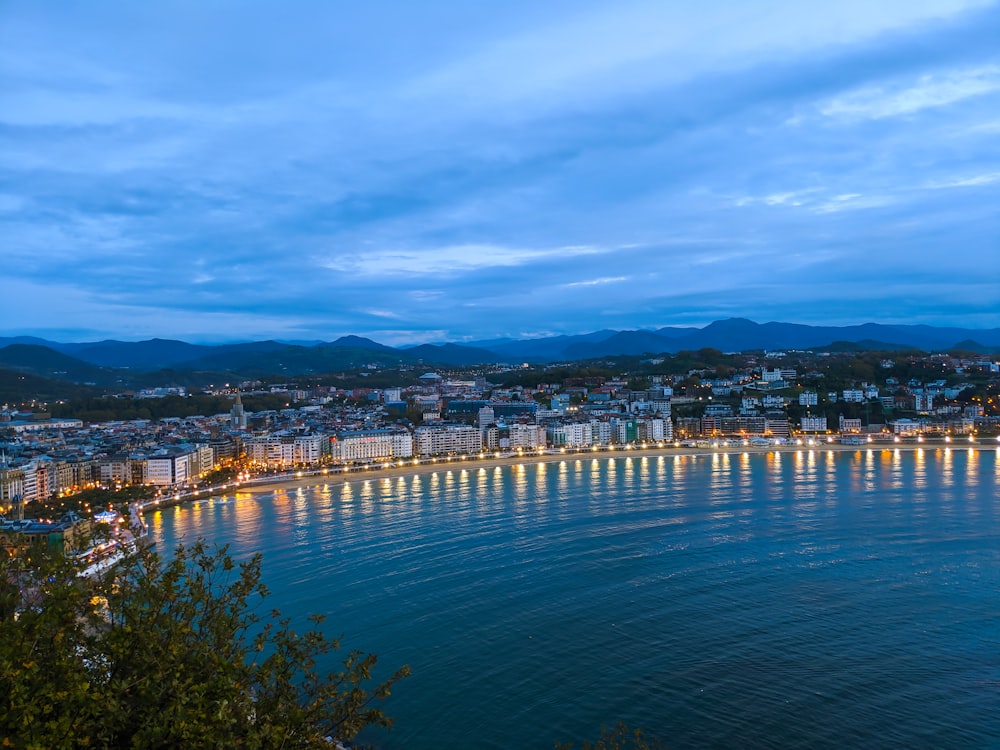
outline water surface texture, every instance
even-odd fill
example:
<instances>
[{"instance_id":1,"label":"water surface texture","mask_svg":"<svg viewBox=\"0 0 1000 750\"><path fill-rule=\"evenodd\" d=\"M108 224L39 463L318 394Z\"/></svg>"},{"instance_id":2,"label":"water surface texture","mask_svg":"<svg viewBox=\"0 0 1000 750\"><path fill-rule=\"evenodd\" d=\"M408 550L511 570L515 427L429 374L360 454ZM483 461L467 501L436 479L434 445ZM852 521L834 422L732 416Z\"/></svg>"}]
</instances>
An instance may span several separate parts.
<instances>
[{"instance_id":1,"label":"water surface texture","mask_svg":"<svg viewBox=\"0 0 1000 750\"><path fill-rule=\"evenodd\" d=\"M670 747L811 748L875 747L1000 748L1000 464L995 450L932 449L679 456L573 456L552 463L504 468L445 468L432 475L370 478L266 494L220 497L158 512L150 520L161 551L199 536L229 545L238 558L261 551L272 604L288 614L326 613L331 634L343 633L345 645L378 653L386 667L409 663L414 675L399 685L387 708L397 721L393 733L367 737L386 748L551 748L555 742L597 737L601 725L623 720L663 738Z\"/></svg>"}]
</instances>

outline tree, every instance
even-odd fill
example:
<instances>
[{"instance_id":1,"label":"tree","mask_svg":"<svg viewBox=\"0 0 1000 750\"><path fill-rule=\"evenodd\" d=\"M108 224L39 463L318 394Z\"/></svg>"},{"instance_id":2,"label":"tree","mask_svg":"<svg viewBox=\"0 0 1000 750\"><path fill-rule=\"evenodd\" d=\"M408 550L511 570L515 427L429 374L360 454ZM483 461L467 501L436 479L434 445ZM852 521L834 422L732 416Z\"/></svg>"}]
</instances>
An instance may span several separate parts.
<instances>
[{"instance_id":1,"label":"tree","mask_svg":"<svg viewBox=\"0 0 1000 750\"><path fill-rule=\"evenodd\" d=\"M78 579L73 561L32 548L28 554L0 560L0 693L6 697L0 715L0 746L31 748L105 747L161 747L330 748L325 737L349 741L366 725L389 727L391 722L378 705L408 672L407 666L371 688L376 656L351 650L336 671L321 674L317 662L341 646L317 629L321 618L313 617L306 632L295 632L289 619L274 610L262 618L256 611L268 593L261 581L261 557L237 564L224 548L211 548L202 542L179 548L168 562L148 550L133 555L101 580Z\"/></svg>"}]
</instances>

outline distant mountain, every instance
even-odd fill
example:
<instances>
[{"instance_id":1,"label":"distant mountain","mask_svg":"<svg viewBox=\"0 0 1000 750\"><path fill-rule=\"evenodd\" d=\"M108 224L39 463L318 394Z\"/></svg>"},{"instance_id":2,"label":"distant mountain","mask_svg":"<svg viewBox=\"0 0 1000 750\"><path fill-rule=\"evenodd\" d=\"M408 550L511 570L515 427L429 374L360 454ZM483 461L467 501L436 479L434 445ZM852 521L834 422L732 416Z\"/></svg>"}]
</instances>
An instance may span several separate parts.
<instances>
[{"instance_id":1,"label":"distant mountain","mask_svg":"<svg viewBox=\"0 0 1000 750\"><path fill-rule=\"evenodd\" d=\"M44 346L29 344L13 344L0 349L0 367L31 374L40 377L80 383L108 384L115 381L114 373Z\"/></svg>"},{"instance_id":2,"label":"distant mountain","mask_svg":"<svg viewBox=\"0 0 1000 750\"><path fill-rule=\"evenodd\" d=\"M645 353L661 353L671 349L675 340L661 335L652 331L638 330L618 332L600 342L581 342L569 345L562 350L562 356L569 360L586 359L605 356L624 355L639 355Z\"/></svg>"},{"instance_id":3,"label":"distant mountain","mask_svg":"<svg viewBox=\"0 0 1000 750\"><path fill-rule=\"evenodd\" d=\"M986 346L974 340L966 339L955 344L949 348L949 351L957 351L972 352L984 354L1000 352L1000 348L996 346Z\"/></svg>"},{"instance_id":4,"label":"distant mountain","mask_svg":"<svg viewBox=\"0 0 1000 750\"><path fill-rule=\"evenodd\" d=\"M169 369L184 370L230 372L237 372L244 367L276 355L277 353L290 348L303 348L269 340L241 344L221 345L210 348L208 353L195 359L177 363Z\"/></svg>"},{"instance_id":5,"label":"distant mountain","mask_svg":"<svg viewBox=\"0 0 1000 750\"><path fill-rule=\"evenodd\" d=\"M172 367L180 363L195 359L211 352L213 347L186 343L182 341L159 339L152 339L147 341L125 342L111 340L85 346L76 350L73 355L87 362L106 367L152 370Z\"/></svg>"},{"instance_id":6,"label":"distant mountain","mask_svg":"<svg viewBox=\"0 0 1000 750\"><path fill-rule=\"evenodd\" d=\"M12 337L0 337L0 349L15 344L26 344L31 345L44 346L57 351L62 351L60 344L40 338L32 336L16 336Z\"/></svg>"},{"instance_id":7,"label":"distant mountain","mask_svg":"<svg viewBox=\"0 0 1000 750\"><path fill-rule=\"evenodd\" d=\"M227 372L244 377L261 377L277 375L293 376L325 373L360 368L373 362L385 366L395 366L410 360L397 350L382 351L365 348L323 345L313 347L285 346L277 350L257 352L235 352L215 354L185 363L185 368Z\"/></svg>"},{"instance_id":8,"label":"distant mountain","mask_svg":"<svg viewBox=\"0 0 1000 750\"><path fill-rule=\"evenodd\" d=\"M983 353L1000 353L1000 329L941 328L923 325L886 325L871 323L853 326L815 326L777 322L759 323L741 317L713 322L703 328L681 327L619 331L606 329L583 334L518 340L511 338L394 348L361 336L347 335L330 342L302 345L269 340L225 345L198 345L164 338L135 342L113 341L62 343L26 336L0 338L0 367L73 382L120 386L173 382L191 384L217 376L259 377L321 373L361 368L372 363L387 367L409 364L452 366L498 363L577 361L623 355L664 354L712 348L727 352L792 349L827 351L900 350L946 351L955 349Z\"/></svg>"},{"instance_id":9,"label":"distant mountain","mask_svg":"<svg viewBox=\"0 0 1000 750\"><path fill-rule=\"evenodd\" d=\"M827 352L832 353L844 353L874 351L894 352L901 351L913 350L913 347L879 341L867 340L853 342L847 341L837 341L825 346L812 348L813 351L819 353Z\"/></svg>"},{"instance_id":10,"label":"distant mountain","mask_svg":"<svg viewBox=\"0 0 1000 750\"><path fill-rule=\"evenodd\" d=\"M100 395L104 392L100 388L73 383L60 379L47 378L17 370L0 368L0 403L18 404L35 400L50 401L65 399L86 398Z\"/></svg>"},{"instance_id":11,"label":"distant mountain","mask_svg":"<svg viewBox=\"0 0 1000 750\"><path fill-rule=\"evenodd\" d=\"M575 335L565 335L528 339L500 339L469 342L465 345L475 348L485 349L496 353L506 362L547 362L570 359L566 352L569 347L579 344L594 343L603 341L620 332L606 329L585 334Z\"/></svg>"},{"instance_id":12,"label":"distant mountain","mask_svg":"<svg viewBox=\"0 0 1000 750\"><path fill-rule=\"evenodd\" d=\"M974 330L913 325L884 325L871 323L845 327L819 326L773 322L761 324L745 319L733 318L714 322L701 329L692 329L678 336L675 330L667 337L658 332L640 331L622 332L589 346L575 345L562 352L570 359L588 359L618 354L673 353L684 350L696 351L703 348L712 348L730 352L759 350L802 349L809 350L828 346L836 342L859 342L859 350L884 342L891 342L892 350L915 349L926 351L943 351L953 348L956 343L973 337L986 349L1000 352L1000 329Z\"/></svg>"},{"instance_id":13,"label":"distant mountain","mask_svg":"<svg viewBox=\"0 0 1000 750\"><path fill-rule=\"evenodd\" d=\"M319 344L318 346L331 347L343 347L361 349L368 349L378 351L397 351L392 347L379 343L367 338L354 335L347 335L339 338L332 342Z\"/></svg>"},{"instance_id":14,"label":"distant mountain","mask_svg":"<svg viewBox=\"0 0 1000 750\"><path fill-rule=\"evenodd\" d=\"M463 366L498 362L502 358L495 352L480 348L451 344L437 345L425 344L402 351L409 359L422 361L428 364L440 364L456 366Z\"/></svg>"}]
</instances>

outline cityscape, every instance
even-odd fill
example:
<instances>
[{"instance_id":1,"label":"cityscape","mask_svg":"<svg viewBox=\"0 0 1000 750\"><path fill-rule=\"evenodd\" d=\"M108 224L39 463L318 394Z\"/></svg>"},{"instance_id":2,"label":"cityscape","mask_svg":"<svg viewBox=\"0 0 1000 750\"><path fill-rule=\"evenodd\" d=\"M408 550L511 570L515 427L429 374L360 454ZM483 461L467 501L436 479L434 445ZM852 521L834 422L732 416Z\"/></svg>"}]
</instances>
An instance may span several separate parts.
<instances>
[{"instance_id":1,"label":"cityscape","mask_svg":"<svg viewBox=\"0 0 1000 750\"><path fill-rule=\"evenodd\" d=\"M703 3L653 0L459 3L186 0L94 3L5 0L0 5L0 632L0 744L17 748L219 747L372 750L653 750L715 747L766 750L1000 747L1000 512L1000 0Z\"/></svg>"},{"instance_id":2,"label":"cityscape","mask_svg":"<svg viewBox=\"0 0 1000 750\"><path fill-rule=\"evenodd\" d=\"M784 351L726 354L714 349L690 353L629 358L629 370L614 361L552 364L538 367L494 365L422 372L412 366L389 370L372 362L338 377L361 382L375 378L395 384L382 387L317 385L310 376L280 384L246 381L193 393L177 385L110 394L110 399L142 409L144 404L182 399L175 413L160 418L95 420L72 417L72 401L24 410L8 403L0 414L4 462L0 492L4 513L11 513L14 500L37 507L91 487L147 486L151 497L186 496L211 477L246 481L278 472L383 468L410 460L465 459L536 452L679 447L739 447L891 444L942 441L986 442L1000 437L1000 362L995 355ZM233 401L227 412L189 416L183 400L198 394ZM265 397L282 408L248 409L243 402ZM679 371L692 356L701 366Z\"/></svg>"}]
</instances>

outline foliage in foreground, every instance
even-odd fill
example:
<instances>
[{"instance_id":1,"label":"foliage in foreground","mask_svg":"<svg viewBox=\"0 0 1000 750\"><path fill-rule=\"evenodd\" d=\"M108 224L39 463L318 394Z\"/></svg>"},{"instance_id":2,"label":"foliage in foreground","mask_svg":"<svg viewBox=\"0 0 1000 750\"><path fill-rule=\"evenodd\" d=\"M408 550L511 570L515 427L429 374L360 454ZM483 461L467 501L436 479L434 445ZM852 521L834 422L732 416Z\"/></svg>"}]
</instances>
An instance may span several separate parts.
<instances>
[{"instance_id":1,"label":"foliage in foreground","mask_svg":"<svg viewBox=\"0 0 1000 750\"><path fill-rule=\"evenodd\" d=\"M261 556L236 564L224 548L210 548L201 542L179 549L168 563L147 550L133 556L100 581L80 582L70 561L45 555L0 560L0 722L0 745L27 748L109 747L159 747L330 748L324 736L350 740L366 725L389 727L391 721L377 705L409 671L405 666L384 682L370 686L375 655L348 652L337 672L319 673L317 663L340 646L317 630L318 616L308 631L298 634L275 609L262 617L255 612L268 592L261 582Z\"/></svg>"},{"instance_id":2,"label":"foliage in foreground","mask_svg":"<svg viewBox=\"0 0 1000 750\"><path fill-rule=\"evenodd\" d=\"M581 750L666 750L665 746L657 737L647 737L643 731L637 728L633 729L624 723L620 721L614 728L602 727L601 736L593 743L585 741L582 746ZM556 750L575 750L575 745L556 742Z\"/></svg>"}]
</instances>

